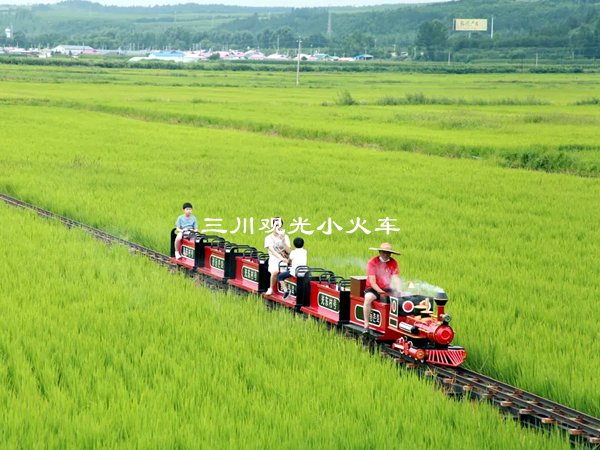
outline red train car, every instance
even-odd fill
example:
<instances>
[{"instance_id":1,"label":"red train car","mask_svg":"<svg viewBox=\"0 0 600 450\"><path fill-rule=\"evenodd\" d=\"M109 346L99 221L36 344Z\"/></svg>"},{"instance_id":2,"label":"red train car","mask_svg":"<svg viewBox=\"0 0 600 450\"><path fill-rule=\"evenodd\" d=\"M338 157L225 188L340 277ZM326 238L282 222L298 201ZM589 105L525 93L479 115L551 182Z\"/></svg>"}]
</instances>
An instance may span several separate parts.
<instances>
[{"instance_id":1,"label":"red train car","mask_svg":"<svg viewBox=\"0 0 600 450\"><path fill-rule=\"evenodd\" d=\"M171 262L190 270L196 271L203 259L203 255L198 251L197 247L201 235L191 231L183 233L183 236L180 249L179 250L182 257L178 259L175 258L175 250L176 229L174 228L171 232L171 238L170 240L171 246L170 250Z\"/></svg>"},{"instance_id":2,"label":"red train car","mask_svg":"<svg viewBox=\"0 0 600 450\"><path fill-rule=\"evenodd\" d=\"M305 272L308 268L307 266L301 266L297 268L297 276L292 276L283 281L288 292L288 296L284 296L284 292L281 291L279 287L279 282L276 282L274 286L271 286L273 293L264 297L268 300L282 305L289 308L299 311L305 302L305 298L303 290L304 287L302 283L298 284L298 279L302 277ZM280 273L287 270L287 265L283 263L280 263Z\"/></svg>"},{"instance_id":3,"label":"red train car","mask_svg":"<svg viewBox=\"0 0 600 450\"><path fill-rule=\"evenodd\" d=\"M347 324L350 317L350 281L334 275L333 272L322 269L308 268L302 277L298 278L303 286L302 292L304 296L303 301L303 305L300 310L304 313L337 326Z\"/></svg>"},{"instance_id":4,"label":"red train car","mask_svg":"<svg viewBox=\"0 0 600 450\"><path fill-rule=\"evenodd\" d=\"M227 283L240 289L253 293L264 293L268 288L270 277L268 270L268 254L259 251L253 247L245 246L232 246L225 251L233 255L232 265L231 270L234 276L229 278ZM231 257L225 260L230 261Z\"/></svg>"},{"instance_id":5,"label":"red train car","mask_svg":"<svg viewBox=\"0 0 600 450\"><path fill-rule=\"evenodd\" d=\"M171 233L171 262L214 279L240 288L250 292L263 292L267 289L268 281L267 261L269 256L259 251L254 247L232 243L217 235L208 235L195 232L186 232L183 237L180 249L181 259L174 259L175 250L174 245L176 234L174 228Z\"/></svg>"}]
</instances>

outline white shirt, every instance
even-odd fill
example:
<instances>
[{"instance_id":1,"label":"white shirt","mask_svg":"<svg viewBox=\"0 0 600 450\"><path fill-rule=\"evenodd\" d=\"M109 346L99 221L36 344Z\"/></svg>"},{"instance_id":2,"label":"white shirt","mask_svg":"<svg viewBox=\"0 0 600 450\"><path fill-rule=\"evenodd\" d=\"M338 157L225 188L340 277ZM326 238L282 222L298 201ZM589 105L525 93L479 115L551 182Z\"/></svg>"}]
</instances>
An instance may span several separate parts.
<instances>
[{"instance_id":1,"label":"white shirt","mask_svg":"<svg viewBox=\"0 0 600 450\"><path fill-rule=\"evenodd\" d=\"M291 275L296 276L296 271L299 266L307 266L307 251L303 248L297 248L292 251L291 252L289 257L292 261L290 271Z\"/></svg>"},{"instance_id":2,"label":"white shirt","mask_svg":"<svg viewBox=\"0 0 600 450\"><path fill-rule=\"evenodd\" d=\"M274 236L272 233L265 237L265 241L264 246L268 251L270 258L277 261L281 259L281 253L285 250L285 246L290 247L290 240L288 234L284 235L284 240L277 236Z\"/></svg>"}]
</instances>

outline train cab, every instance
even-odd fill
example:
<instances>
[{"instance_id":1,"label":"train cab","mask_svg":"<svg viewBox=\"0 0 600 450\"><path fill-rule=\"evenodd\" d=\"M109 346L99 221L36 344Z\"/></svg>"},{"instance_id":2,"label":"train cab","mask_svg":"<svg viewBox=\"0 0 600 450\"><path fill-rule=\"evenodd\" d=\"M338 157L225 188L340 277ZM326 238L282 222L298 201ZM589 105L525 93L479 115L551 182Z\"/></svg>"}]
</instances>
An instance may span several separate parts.
<instances>
[{"instance_id":1,"label":"train cab","mask_svg":"<svg viewBox=\"0 0 600 450\"><path fill-rule=\"evenodd\" d=\"M401 336L396 329L389 327L390 309L390 298L386 297L378 301L376 300L371 303L372 308L369 319L368 317L370 332L369 336L379 341L394 341ZM365 276L354 276L350 278L350 285L351 289L350 296L350 315L349 322L345 327L352 332L357 334L363 333L365 322L363 307L364 303L364 295L367 277Z\"/></svg>"}]
</instances>

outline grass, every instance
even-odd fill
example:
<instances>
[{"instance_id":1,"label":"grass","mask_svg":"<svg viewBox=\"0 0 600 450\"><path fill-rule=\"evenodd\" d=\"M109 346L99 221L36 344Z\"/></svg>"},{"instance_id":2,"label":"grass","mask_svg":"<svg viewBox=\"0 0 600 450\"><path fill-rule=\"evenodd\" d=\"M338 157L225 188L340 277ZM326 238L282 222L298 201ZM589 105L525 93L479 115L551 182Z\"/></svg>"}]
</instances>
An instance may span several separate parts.
<instances>
[{"instance_id":1,"label":"grass","mask_svg":"<svg viewBox=\"0 0 600 450\"><path fill-rule=\"evenodd\" d=\"M355 342L340 337L312 321L305 321L282 310L269 313L255 296L245 299L197 288L189 279L172 275L144 258L133 256L123 247L108 247L77 230L69 231L56 222L47 222L32 214L0 204L0 237L13 244L0 246L0 275L3 282L0 305L4 319L0 334L0 398L5 408L0 418L0 441L4 448L314 448L394 448L419 442L424 448L455 449L485 448L569 449L567 439L554 435L541 436L501 417L490 405L453 401L411 373L398 371L391 363L373 357Z\"/></svg>"},{"instance_id":2,"label":"grass","mask_svg":"<svg viewBox=\"0 0 600 450\"><path fill-rule=\"evenodd\" d=\"M302 89L293 89L295 80L292 73L240 73L228 71L211 72L188 70L116 70L88 68L25 68L20 72L6 65L4 100L18 103L40 100L80 110L89 109L151 121L180 123L251 131L322 142L348 143L391 151L409 151L453 157L477 158L500 165L597 177L600 170L599 157L587 158L560 150L568 145L597 146L596 129L600 120L600 114L592 100L599 84L593 74L491 74L469 75L385 74L351 74L307 73L302 76ZM546 158L551 163L528 164L513 156L533 152L538 157L534 161ZM62 89L62 83L68 83L71 89Z\"/></svg>"},{"instance_id":3,"label":"grass","mask_svg":"<svg viewBox=\"0 0 600 450\"><path fill-rule=\"evenodd\" d=\"M232 87L165 88L173 80L167 72L114 72L107 72L116 82L108 87L91 83L42 84L6 81L0 112L4 144L0 157L0 190L166 252L169 233L183 201L193 201L198 219L222 218L227 230L234 230L237 218L284 216L289 231L293 218L308 218L313 230L330 217L347 230L358 215L373 229L384 216L397 219L399 233L317 233L305 237L311 265L329 268L341 275L363 274L370 248L387 239L403 250L401 269L406 278L422 278L447 289L458 341L469 350L468 366L594 415L600 415L598 394L593 394L600 352L594 334L600 278L597 265L600 186L597 179L506 169L477 160L451 159L403 152L379 151L384 147L355 141L344 130L362 133L372 117L369 109L390 111L386 106L323 106L310 100L324 97L323 86L334 85L335 78L315 78L313 90L269 87L282 81L282 76L206 74L206 83L231 82ZM596 119L594 106L567 106L573 97L580 98L596 81L583 78L569 85L563 76L540 75L512 81L552 105L508 105L467 109L449 115L445 105L410 105L411 111L394 110L394 121L404 126L392 128L409 150L422 151L410 141L417 132L441 127L461 152L460 136L472 129L497 133L488 150L480 147L478 156L501 163L499 149L525 126L540 133L563 127L578 130L582 138L554 139L562 152L593 164L597 155L597 143L591 137ZM552 165L540 148L513 151L514 165ZM262 247L263 235L257 229L254 234L225 235L230 240ZM416 80L384 76L370 80L372 86L411 83ZM301 134L292 123L286 130L293 138L282 138L280 125L287 117L293 124L305 118ZM343 77L337 79L355 98L355 81ZM361 146L328 142L330 128L342 140ZM496 79L501 98L508 98L503 87L510 79ZM445 77L439 82L459 84L469 79ZM254 112L258 129L245 128ZM328 116L308 117L313 111L328 111ZM223 118L237 126L223 128ZM188 84L199 80L190 72ZM31 77L53 76L34 72Z\"/></svg>"},{"instance_id":4,"label":"grass","mask_svg":"<svg viewBox=\"0 0 600 450\"><path fill-rule=\"evenodd\" d=\"M366 220L372 231L379 218L394 217L401 231L392 235L336 232L329 236L319 233L306 237L310 264L328 267L343 275L362 274L369 248L387 239L404 250L400 267L407 278L423 278L445 287L449 293L459 342L470 350L469 365L528 389L597 415L598 398L589 391L598 362L598 343L585 334L596 326L598 281L597 271L598 213L596 206L599 188L598 181L493 168L474 162L405 154L375 152L345 146L284 139L183 126L147 123L91 112L73 114L69 108L15 107L3 115L5 147L1 168L2 189L24 199L166 252L168 248L168 232L179 212L180 202L191 199L203 228L205 217L220 218L230 232L240 217L259 219L281 214L289 227L292 218L309 218L313 229L330 216L347 230L357 215ZM250 235L225 235L231 240L263 247L261 232ZM576 331L557 335L570 311L579 311ZM373 181L387 173L386 189L372 190Z\"/></svg>"}]
</instances>

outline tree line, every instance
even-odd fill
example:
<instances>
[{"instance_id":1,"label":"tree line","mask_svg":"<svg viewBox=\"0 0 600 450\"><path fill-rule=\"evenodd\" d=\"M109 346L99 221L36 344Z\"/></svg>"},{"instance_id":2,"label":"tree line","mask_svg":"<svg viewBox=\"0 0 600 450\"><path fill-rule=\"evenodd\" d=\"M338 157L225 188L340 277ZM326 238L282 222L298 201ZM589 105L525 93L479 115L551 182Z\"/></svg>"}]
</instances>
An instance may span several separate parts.
<instances>
[{"instance_id":1,"label":"tree line","mask_svg":"<svg viewBox=\"0 0 600 450\"><path fill-rule=\"evenodd\" d=\"M455 2L427 5L345 9L335 8L251 8L190 5L165 6L152 8L132 7L128 8L106 7L95 3L72 1L51 5L0 9L0 24L12 28L11 37L4 33L0 38L0 46L18 45L22 47L53 46L64 44L88 45L100 49L211 49L216 50L257 48L267 52L295 53L300 39L305 53L317 51L339 56L352 56L366 52L381 59L408 54L412 59L443 60L451 55L455 58L518 58L531 51L543 51L546 55L600 58L600 0L542 0L534 4L509 0L488 1L478 0L463 0ZM489 28L487 32L461 33L452 30L453 18L485 18L491 27L492 16L494 23L493 39Z\"/></svg>"}]
</instances>

